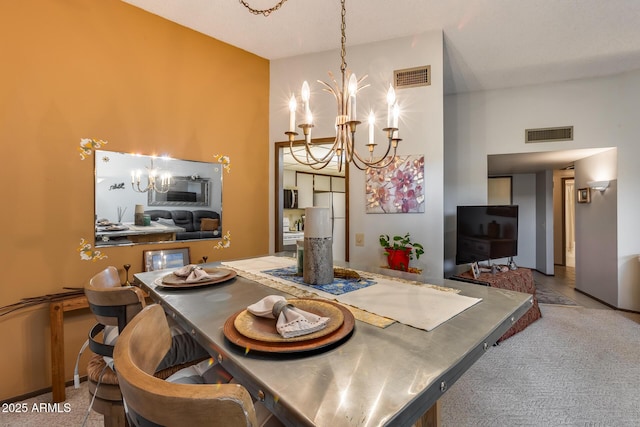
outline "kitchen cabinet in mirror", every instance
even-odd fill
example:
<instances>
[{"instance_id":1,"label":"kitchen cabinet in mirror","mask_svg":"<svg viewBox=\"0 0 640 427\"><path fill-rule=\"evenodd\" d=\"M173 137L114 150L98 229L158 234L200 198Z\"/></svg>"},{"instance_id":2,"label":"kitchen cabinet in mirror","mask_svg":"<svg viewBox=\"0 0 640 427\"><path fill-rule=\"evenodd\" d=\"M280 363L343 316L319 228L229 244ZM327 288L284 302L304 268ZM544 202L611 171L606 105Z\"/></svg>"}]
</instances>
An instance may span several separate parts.
<instances>
[{"instance_id":1,"label":"kitchen cabinet in mirror","mask_svg":"<svg viewBox=\"0 0 640 427\"><path fill-rule=\"evenodd\" d=\"M95 155L95 202L94 206L95 246L111 246L207 239L219 239L222 235L222 163L206 162L96 150Z\"/></svg>"}]
</instances>

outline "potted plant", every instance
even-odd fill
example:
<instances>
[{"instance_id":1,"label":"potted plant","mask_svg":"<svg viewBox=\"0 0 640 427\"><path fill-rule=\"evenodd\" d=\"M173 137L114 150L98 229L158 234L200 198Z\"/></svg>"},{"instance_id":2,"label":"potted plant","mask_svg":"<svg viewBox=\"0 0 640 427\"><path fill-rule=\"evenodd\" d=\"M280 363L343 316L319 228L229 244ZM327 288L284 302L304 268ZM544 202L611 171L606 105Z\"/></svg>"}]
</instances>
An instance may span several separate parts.
<instances>
[{"instance_id":1,"label":"potted plant","mask_svg":"<svg viewBox=\"0 0 640 427\"><path fill-rule=\"evenodd\" d=\"M391 269L405 271L409 271L409 261L413 259L414 255L417 260L424 252L423 246L421 244L411 241L410 233L407 233L403 236L395 235L391 240L388 235L381 234L379 237L380 244L385 251L384 254L387 255L388 264Z\"/></svg>"}]
</instances>

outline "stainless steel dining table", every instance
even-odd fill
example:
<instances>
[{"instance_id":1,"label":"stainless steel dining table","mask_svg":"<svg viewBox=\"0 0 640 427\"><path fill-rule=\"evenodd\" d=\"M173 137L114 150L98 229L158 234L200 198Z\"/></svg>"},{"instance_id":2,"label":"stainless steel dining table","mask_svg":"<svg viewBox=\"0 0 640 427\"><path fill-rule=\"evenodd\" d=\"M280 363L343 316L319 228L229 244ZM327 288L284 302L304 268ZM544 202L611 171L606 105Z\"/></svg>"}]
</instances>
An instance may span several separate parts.
<instances>
[{"instance_id":1,"label":"stainless steel dining table","mask_svg":"<svg viewBox=\"0 0 640 427\"><path fill-rule=\"evenodd\" d=\"M532 295L518 292L444 279L429 279L416 275L379 269L374 273L394 275L430 284L460 289L460 294L483 300L429 332L397 322L383 328L356 320L353 332L341 342L315 351L288 354L255 352L235 345L225 338L223 327L229 317L268 295L292 296L239 275L231 280L209 286L180 289L168 289L157 286L156 281L173 270L163 270L134 274L136 284L148 292L153 301L162 305L166 313L188 331L257 399L261 400L287 426L409 426L419 423L438 424L437 402L448 389L533 305ZM209 263L202 266L217 267L218 263Z\"/></svg>"}]
</instances>

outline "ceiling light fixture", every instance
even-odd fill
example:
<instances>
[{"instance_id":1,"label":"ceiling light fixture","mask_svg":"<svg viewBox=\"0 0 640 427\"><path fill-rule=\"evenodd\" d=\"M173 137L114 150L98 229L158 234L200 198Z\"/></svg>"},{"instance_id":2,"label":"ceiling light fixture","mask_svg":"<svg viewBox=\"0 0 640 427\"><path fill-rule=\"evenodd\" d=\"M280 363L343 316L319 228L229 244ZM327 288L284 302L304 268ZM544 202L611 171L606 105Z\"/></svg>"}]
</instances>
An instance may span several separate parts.
<instances>
[{"instance_id":1,"label":"ceiling light fixture","mask_svg":"<svg viewBox=\"0 0 640 427\"><path fill-rule=\"evenodd\" d=\"M147 180L148 184L143 188L140 186L142 174L140 170L132 171L131 174L131 184L134 191L142 193L151 191L155 191L157 193L167 193L170 189L172 177L171 173L167 172L160 174L158 170L154 166L154 162L152 157L151 162L151 167L145 167L147 170Z\"/></svg>"},{"instance_id":2,"label":"ceiling light fixture","mask_svg":"<svg viewBox=\"0 0 640 427\"><path fill-rule=\"evenodd\" d=\"M328 73L334 85L318 80L324 87L324 91L328 92L334 96L337 104L337 115L335 121L336 136L331 148L322 156L317 156L313 151L313 144L311 140L311 130L314 126L313 119L310 108L310 88L306 81L302 84L301 97L303 108L303 122L297 126L302 129L304 136L305 155L303 159L294 153L293 146L295 139L298 134L295 129L296 123L297 101L295 95L291 95L289 102L289 130L285 133L289 138L291 155L297 162L317 170L325 168L335 157L337 161L338 171L342 170L343 162L351 163L361 170L368 168L382 168L388 166L396 156L397 145L401 140L398 136L399 107L396 101L395 92L391 84L387 93L387 125L382 131L386 132L387 146L385 155L374 158L374 150L376 146L374 134L375 130L375 116L372 110L368 117L368 141L365 145L370 153L366 159L357 152L355 145L355 136L357 125L362 123L357 120L356 101L356 95L358 91L369 86L361 83L366 79L367 75L357 79L355 74L347 70L346 57L346 15L345 0L341 0L341 86L339 86L332 73ZM286 0L282 0L275 6L269 9L261 10L252 9L244 0L239 1L252 13L267 16L273 11L278 9ZM393 156L388 156L393 148Z\"/></svg>"}]
</instances>

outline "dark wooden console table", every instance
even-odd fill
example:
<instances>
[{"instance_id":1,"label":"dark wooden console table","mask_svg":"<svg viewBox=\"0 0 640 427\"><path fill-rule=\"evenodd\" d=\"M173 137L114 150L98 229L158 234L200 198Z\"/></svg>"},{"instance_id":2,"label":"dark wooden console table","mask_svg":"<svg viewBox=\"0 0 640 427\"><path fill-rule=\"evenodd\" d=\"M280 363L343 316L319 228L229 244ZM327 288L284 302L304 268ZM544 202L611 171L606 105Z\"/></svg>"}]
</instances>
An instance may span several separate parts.
<instances>
[{"instance_id":1,"label":"dark wooden console table","mask_svg":"<svg viewBox=\"0 0 640 427\"><path fill-rule=\"evenodd\" d=\"M511 290L531 294L533 295L533 306L497 341L500 342L523 330L530 324L542 317L539 307L536 292L532 271L526 268L520 268L506 272L490 273L481 273L478 278L474 278L472 272L468 271L450 278L497 288Z\"/></svg>"}]
</instances>

